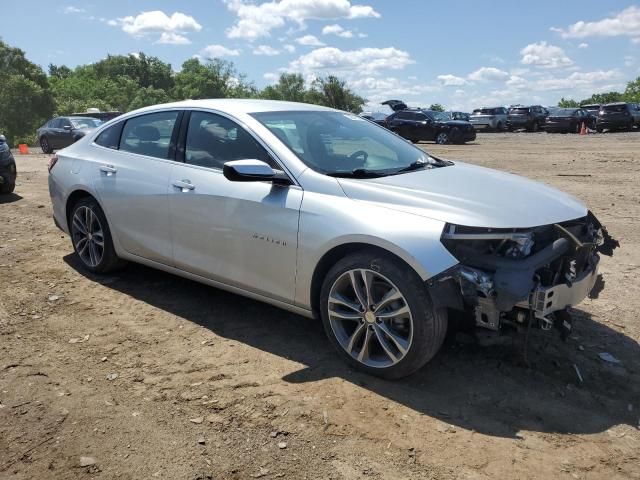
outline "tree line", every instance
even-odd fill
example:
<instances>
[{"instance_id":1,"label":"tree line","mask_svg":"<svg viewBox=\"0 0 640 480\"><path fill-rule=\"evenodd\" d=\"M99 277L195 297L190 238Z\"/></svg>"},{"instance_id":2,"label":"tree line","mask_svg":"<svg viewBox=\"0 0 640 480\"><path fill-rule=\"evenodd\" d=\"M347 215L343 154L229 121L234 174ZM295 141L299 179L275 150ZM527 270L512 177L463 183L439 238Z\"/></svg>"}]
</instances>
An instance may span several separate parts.
<instances>
[{"instance_id":1,"label":"tree line","mask_svg":"<svg viewBox=\"0 0 640 480\"><path fill-rule=\"evenodd\" d=\"M300 74L282 73L277 82L260 90L230 62L216 58L203 60L192 58L185 61L177 73L169 63L143 53L127 55L111 55L95 63L70 68L64 65L49 65L47 73L39 66L29 61L22 50L10 46L0 40L0 132L6 136L10 144L27 143L32 144L35 140L35 131L47 120L53 117L98 108L102 111L118 111L125 112L150 105L186 99L221 98L256 98L313 103L356 113L360 113L366 100L349 89L344 81L332 75L315 79L308 85Z\"/></svg>"},{"instance_id":2,"label":"tree line","mask_svg":"<svg viewBox=\"0 0 640 480\"><path fill-rule=\"evenodd\" d=\"M558 104L559 107L564 108L576 108L586 105L615 103L616 102L621 102L640 103L640 77L637 77L635 80L628 82L624 92L613 91L602 93L598 93L594 94L588 98L578 101L568 98L561 98Z\"/></svg>"}]
</instances>

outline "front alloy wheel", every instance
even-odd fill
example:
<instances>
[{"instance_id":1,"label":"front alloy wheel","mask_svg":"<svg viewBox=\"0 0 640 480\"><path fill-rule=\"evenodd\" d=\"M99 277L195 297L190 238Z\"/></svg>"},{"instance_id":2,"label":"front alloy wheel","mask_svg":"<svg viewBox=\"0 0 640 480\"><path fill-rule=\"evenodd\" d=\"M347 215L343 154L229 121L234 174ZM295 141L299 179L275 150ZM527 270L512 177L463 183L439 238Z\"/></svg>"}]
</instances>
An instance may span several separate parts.
<instances>
[{"instance_id":1,"label":"front alloy wheel","mask_svg":"<svg viewBox=\"0 0 640 480\"><path fill-rule=\"evenodd\" d=\"M442 145L447 144L449 141L449 135L445 132L441 132L437 134L436 139L436 143Z\"/></svg>"},{"instance_id":2,"label":"front alloy wheel","mask_svg":"<svg viewBox=\"0 0 640 480\"><path fill-rule=\"evenodd\" d=\"M376 368L393 366L403 359L411 346L413 331L413 319L407 301L397 287L388 279L382 275L369 269L354 269L346 271L335 281L329 294L328 305L328 314L331 328L341 347L352 357L364 365Z\"/></svg>"},{"instance_id":3,"label":"front alloy wheel","mask_svg":"<svg viewBox=\"0 0 640 480\"><path fill-rule=\"evenodd\" d=\"M324 328L331 342L341 356L354 367L374 375L389 379L396 379L409 375L419 369L437 353L445 336L447 324L446 310L434 308L430 295L423 281L412 268L397 258L376 249L365 249L340 259L329 271L322 284L319 307Z\"/></svg>"}]
</instances>

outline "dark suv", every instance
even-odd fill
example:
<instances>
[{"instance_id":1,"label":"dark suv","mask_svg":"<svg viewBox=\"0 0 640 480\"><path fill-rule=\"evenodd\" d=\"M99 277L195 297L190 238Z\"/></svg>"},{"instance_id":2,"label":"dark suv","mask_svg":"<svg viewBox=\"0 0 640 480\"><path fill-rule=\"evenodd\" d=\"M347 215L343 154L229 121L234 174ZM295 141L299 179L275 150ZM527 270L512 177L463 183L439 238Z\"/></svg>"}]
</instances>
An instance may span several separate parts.
<instances>
[{"instance_id":1,"label":"dark suv","mask_svg":"<svg viewBox=\"0 0 640 480\"><path fill-rule=\"evenodd\" d=\"M514 105L509 108L507 118L507 129L510 131L521 129L534 132L544 128L545 120L549 113L548 110L541 106L537 105L531 106Z\"/></svg>"},{"instance_id":2,"label":"dark suv","mask_svg":"<svg viewBox=\"0 0 640 480\"><path fill-rule=\"evenodd\" d=\"M640 126L640 108L638 104L634 103L626 103L621 102L602 105L598 113L596 124L596 129L599 133L606 129L610 130L617 129L626 129L630 130L636 125Z\"/></svg>"},{"instance_id":3,"label":"dark suv","mask_svg":"<svg viewBox=\"0 0 640 480\"><path fill-rule=\"evenodd\" d=\"M393 113L386 118L386 127L401 136L415 143L422 141L434 141L439 144L455 143L459 144L475 140L477 133L469 121L452 120L446 113L423 109L405 109Z\"/></svg>"},{"instance_id":4,"label":"dark suv","mask_svg":"<svg viewBox=\"0 0 640 480\"><path fill-rule=\"evenodd\" d=\"M15 160L3 134L0 136L0 194L5 194L12 193L15 187L16 179L16 167Z\"/></svg>"}]
</instances>

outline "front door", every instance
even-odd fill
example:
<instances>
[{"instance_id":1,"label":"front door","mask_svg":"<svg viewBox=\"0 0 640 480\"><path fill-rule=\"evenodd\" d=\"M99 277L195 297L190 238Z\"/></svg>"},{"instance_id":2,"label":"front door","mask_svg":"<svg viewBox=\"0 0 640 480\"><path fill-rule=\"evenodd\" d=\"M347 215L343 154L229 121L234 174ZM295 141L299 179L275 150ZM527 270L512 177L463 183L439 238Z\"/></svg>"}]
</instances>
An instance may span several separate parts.
<instances>
[{"instance_id":1,"label":"front door","mask_svg":"<svg viewBox=\"0 0 640 480\"><path fill-rule=\"evenodd\" d=\"M303 191L297 186L281 186L266 182L231 182L222 175L222 166L226 161L242 159L256 159L265 161L275 168L280 168L261 145L242 127L226 117L207 112L193 111L190 116L185 136L184 163L175 163L171 173L169 201L173 236L174 263L177 267L204 277L293 304L295 290L298 220Z\"/></svg>"}]
</instances>

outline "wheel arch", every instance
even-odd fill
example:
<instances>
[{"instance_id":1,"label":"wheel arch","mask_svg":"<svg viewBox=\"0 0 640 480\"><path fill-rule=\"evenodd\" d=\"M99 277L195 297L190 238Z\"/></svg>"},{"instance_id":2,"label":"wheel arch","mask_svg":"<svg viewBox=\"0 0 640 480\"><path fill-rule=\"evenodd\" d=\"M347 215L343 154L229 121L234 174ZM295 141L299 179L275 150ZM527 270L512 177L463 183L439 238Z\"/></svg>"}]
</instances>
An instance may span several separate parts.
<instances>
[{"instance_id":1,"label":"wheel arch","mask_svg":"<svg viewBox=\"0 0 640 480\"><path fill-rule=\"evenodd\" d=\"M320 293L324 279L333 265L340 260L350 254L366 250L374 252L393 258L409 268L416 273L419 277L424 279L427 275L426 270L418 271L408 260L384 247L370 243L354 241L354 242L345 243L335 246L326 252L324 254L317 263L313 272L310 284L310 298L312 311L315 318L319 318Z\"/></svg>"},{"instance_id":2,"label":"wheel arch","mask_svg":"<svg viewBox=\"0 0 640 480\"><path fill-rule=\"evenodd\" d=\"M71 212L73 208L81 199L86 198L91 198L95 200L100 206L102 209L102 206L96 196L89 192L89 191L82 188L78 188L73 191L68 195L65 206L65 220L70 232L70 222Z\"/></svg>"}]
</instances>

